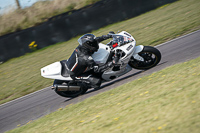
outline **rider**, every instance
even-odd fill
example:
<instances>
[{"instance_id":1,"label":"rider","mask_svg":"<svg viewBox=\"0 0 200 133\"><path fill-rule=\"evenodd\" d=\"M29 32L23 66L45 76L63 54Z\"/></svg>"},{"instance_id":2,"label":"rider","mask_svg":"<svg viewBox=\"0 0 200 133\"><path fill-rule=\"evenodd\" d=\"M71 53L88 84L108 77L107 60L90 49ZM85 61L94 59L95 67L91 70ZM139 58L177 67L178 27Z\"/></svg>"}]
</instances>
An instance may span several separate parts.
<instances>
[{"instance_id":1,"label":"rider","mask_svg":"<svg viewBox=\"0 0 200 133\"><path fill-rule=\"evenodd\" d=\"M99 42L101 42L107 39L112 38L112 36L111 34L105 35L100 36L102 37L96 37L95 35L91 34L86 34L84 35L78 39L79 45L74 51L71 56L66 62L70 76L73 80L76 80L78 76L80 76L85 73L89 71L95 73L88 79L87 80L88 84L92 85L89 87L98 88L99 88L101 83L101 79L94 75L104 71L108 68L112 67L119 59L117 56L110 62L102 66L100 66L97 64L96 64L91 55L99 49ZM112 33L114 32L109 32Z\"/></svg>"}]
</instances>

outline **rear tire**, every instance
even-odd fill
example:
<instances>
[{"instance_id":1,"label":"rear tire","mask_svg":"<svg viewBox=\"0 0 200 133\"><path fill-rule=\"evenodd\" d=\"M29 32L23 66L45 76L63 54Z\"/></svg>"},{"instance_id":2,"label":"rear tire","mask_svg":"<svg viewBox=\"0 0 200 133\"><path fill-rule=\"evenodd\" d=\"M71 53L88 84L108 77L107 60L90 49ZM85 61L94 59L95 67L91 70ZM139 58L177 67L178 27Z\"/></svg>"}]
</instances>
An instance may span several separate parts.
<instances>
[{"instance_id":1,"label":"rear tire","mask_svg":"<svg viewBox=\"0 0 200 133\"><path fill-rule=\"evenodd\" d=\"M71 98L76 97L85 93L88 89L88 88L81 87L80 90L81 91L59 91L56 89L55 88L55 92L59 95L63 97L66 97ZM54 81L53 85L56 84L60 84L61 85L69 83L67 82L69 81L55 80Z\"/></svg>"},{"instance_id":2,"label":"rear tire","mask_svg":"<svg viewBox=\"0 0 200 133\"><path fill-rule=\"evenodd\" d=\"M144 61L140 61L136 60L133 58L129 61L129 65L133 68L141 70L146 70L156 66L160 61L161 59L161 54L159 50L153 47L149 46L144 46L144 49L139 53L137 54L144 58Z\"/></svg>"}]
</instances>

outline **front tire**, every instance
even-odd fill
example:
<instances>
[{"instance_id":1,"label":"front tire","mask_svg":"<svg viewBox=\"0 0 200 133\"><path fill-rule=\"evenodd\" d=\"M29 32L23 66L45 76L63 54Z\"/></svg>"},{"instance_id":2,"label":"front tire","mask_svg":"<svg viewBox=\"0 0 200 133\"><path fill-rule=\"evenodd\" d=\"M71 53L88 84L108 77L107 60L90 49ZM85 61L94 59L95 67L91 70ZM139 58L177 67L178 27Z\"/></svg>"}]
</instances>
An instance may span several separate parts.
<instances>
[{"instance_id":1,"label":"front tire","mask_svg":"<svg viewBox=\"0 0 200 133\"><path fill-rule=\"evenodd\" d=\"M160 62L161 58L161 54L159 50L153 47L149 46L144 46L144 49L139 53L137 54L140 55L144 60L145 61L140 61L136 60L133 58L129 61L129 65L133 68L141 70L146 70L151 68L155 66Z\"/></svg>"},{"instance_id":2,"label":"front tire","mask_svg":"<svg viewBox=\"0 0 200 133\"><path fill-rule=\"evenodd\" d=\"M85 93L85 92L89 89L82 86L79 91L59 91L56 89L55 88L55 92L59 95L63 97L72 98L76 97ZM55 84L60 84L61 85L69 83L66 81L59 80L54 80L53 86Z\"/></svg>"}]
</instances>

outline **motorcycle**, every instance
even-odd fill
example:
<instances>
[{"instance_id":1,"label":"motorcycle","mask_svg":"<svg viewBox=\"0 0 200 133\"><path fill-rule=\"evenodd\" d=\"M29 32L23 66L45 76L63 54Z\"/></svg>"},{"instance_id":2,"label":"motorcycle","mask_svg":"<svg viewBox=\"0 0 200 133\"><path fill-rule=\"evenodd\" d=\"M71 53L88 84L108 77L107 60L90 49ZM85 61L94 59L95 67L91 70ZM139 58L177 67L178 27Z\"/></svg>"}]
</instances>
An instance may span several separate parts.
<instances>
[{"instance_id":1,"label":"motorcycle","mask_svg":"<svg viewBox=\"0 0 200 133\"><path fill-rule=\"evenodd\" d=\"M99 66L104 65L108 62L111 61L114 57L114 55L119 55L119 60L115 65L110 68L99 74L99 79L101 79L102 83L110 81L123 75L129 72L133 69L146 70L156 66L160 61L161 59L161 54L159 50L154 47L140 45L136 46L136 41L132 35L125 31L116 34L112 34L112 39L109 43L105 45L106 44L99 43L99 47L98 51L93 54L92 56L94 60ZM90 85L88 84L91 82L86 83L87 79L91 78L93 74L82 75L78 77L77 76L75 81L70 77L66 64L66 60L56 62L47 66L42 68L41 71L41 76L45 77L46 78L54 79L54 82L52 87L58 95L65 97L76 97L83 94L89 89L91 89Z\"/></svg>"}]
</instances>

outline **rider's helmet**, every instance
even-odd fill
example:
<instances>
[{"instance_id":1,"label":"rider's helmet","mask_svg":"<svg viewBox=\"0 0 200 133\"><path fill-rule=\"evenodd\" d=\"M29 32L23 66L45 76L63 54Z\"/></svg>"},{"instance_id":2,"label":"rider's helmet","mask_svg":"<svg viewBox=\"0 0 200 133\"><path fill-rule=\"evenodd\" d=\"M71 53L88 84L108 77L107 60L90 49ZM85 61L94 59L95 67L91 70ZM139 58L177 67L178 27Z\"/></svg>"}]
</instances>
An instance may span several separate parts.
<instances>
[{"instance_id":1,"label":"rider's helmet","mask_svg":"<svg viewBox=\"0 0 200 133\"><path fill-rule=\"evenodd\" d=\"M99 44L98 46L99 42L96 40L96 36L92 34L86 34L84 35L78 39L79 45L81 48L86 50L90 53L92 54L98 50L99 48Z\"/></svg>"}]
</instances>

